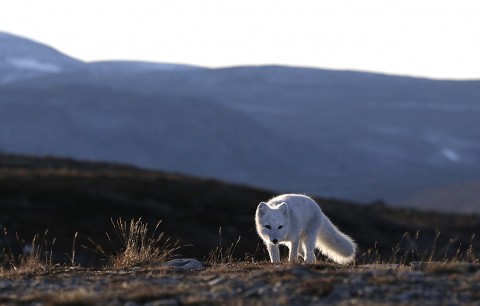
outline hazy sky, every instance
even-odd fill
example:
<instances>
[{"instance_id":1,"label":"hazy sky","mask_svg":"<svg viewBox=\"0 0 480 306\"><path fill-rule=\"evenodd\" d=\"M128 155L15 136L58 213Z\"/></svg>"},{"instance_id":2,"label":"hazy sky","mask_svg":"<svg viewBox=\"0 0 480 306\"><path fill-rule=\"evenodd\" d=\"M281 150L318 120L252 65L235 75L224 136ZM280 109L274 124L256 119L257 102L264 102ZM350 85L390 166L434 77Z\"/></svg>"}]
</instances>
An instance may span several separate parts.
<instances>
[{"instance_id":1,"label":"hazy sky","mask_svg":"<svg viewBox=\"0 0 480 306\"><path fill-rule=\"evenodd\" d=\"M289 0L204 0L134 0L15 0L2 2L0 6L0 30L27 37L45 43L79 59L87 61L111 59L140 60L193 64L210 67L256 64L278 64L372 71L439 78L480 78L480 0L399 0L395 1L385 0Z\"/></svg>"}]
</instances>

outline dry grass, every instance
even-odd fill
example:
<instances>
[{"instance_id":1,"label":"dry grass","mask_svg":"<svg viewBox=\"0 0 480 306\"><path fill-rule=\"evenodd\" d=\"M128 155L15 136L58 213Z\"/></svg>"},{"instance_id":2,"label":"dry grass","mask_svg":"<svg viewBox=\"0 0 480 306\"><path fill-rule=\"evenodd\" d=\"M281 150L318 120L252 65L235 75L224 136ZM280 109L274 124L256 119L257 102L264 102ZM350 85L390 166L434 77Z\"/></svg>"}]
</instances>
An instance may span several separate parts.
<instances>
[{"instance_id":1,"label":"dry grass","mask_svg":"<svg viewBox=\"0 0 480 306\"><path fill-rule=\"evenodd\" d=\"M408 266L412 263L419 264L423 263L460 264L476 264L480 263L480 259L475 254L473 245L474 245L475 234L472 235L468 246L463 246L454 238L448 239L448 244L438 244L441 233L437 232L433 240L429 243L425 243L425 238L421 243L421 230L411 233L405 232L398 243L394 247L390 256L381 255L377 241L373 247L367 249L362 253L358 254L354 266L365 265L387 265ZM221 228L219 231L220 243L215 249L210 252L205 262L211 266L226 265L232 265L251 262L255 264L259 260L254 260L255 254L252 256L247 255L243 258L233 256L240 239L240 236L237 241L226 248L222 247ZM325 260L329 262L327 258L317 254L317 258L320 262ZM282 264L289 264L285 260ZM257 247L256 254L259 251Z\"/></svg>"},{"instance_id":2,"label":"dry grass","mask_svg":"<svg viewBox=\"0 0 480 306\"><path fill-rule=\"evenodd\" d=\"M413 234L405 232L401 239L392 250L392 255L388 258L382 257L377 247L377 241L373 247L358 255L356 263L359 264L397 264L403 266L407 265L413 262L421 263L426 262L455 263L479 263L480 261L475 254L473 244L474 244L475 234L472 234L468 247L463 246L454 238L449 239L447 244L439 246L437 241L442 233L438 232L432 242L426 245L419 243L420 231L417 231Z\"/></svg>"},{"instance_id":3,"label":"dry grass","mask_svg":"<svg viewBox=\"0 0 480 306\"><path fill-rule=\"evenodd\" d=\"M210 265L218 265L231 264L239 260L234 257L234 253L238 244L240 241L241 237L239 236L236 242L231 244L230 246L225 249L222 244L222 230L223 229L219 228L219 244L214 250L210 251L208 256L206 259L206 263Z\"/></svg>"},{"instance_id":4,"label":"dry grass","mask_svg":"<svg viewBox=\"0 0 480 306\"><path fill-rule=\"evenodd\" d=\"M95 250L108 259L107 268L120 269L137 266L145 266L151 264L164 262L173 257L175 252L179 249L178 242L171 242L169 238L164 238L164 233L159 231L160 221L152 229L140 219L132 219L128 222L122 219L111 220L115 235L106 234L113 247L108 252L104 247L94 243ZM409 266L412 262L418 265L433 263L453 264L464 263L478 264L479 260L474 251L473 246L475 235L471 236L470 245L466 246L456 243L456 239L450 239L447 245L438 245L439 232L431 243L420 242L421 234L419 230L412 234L407 231L393 249L390 257L381 256L376 243L370 248L358 255L354 266L371 265L388 265ZM26 243L17 236L18 243L21 247L22 253L15 256L10 244L4 252L0 264L0 272L3 276L7 273L45 273L65 266L54 262L52 254L56 239L48 237L48 230L42 235L36 234L30 243ZM203 261L212 268L218 268L222 266L231 267L250 263L254 265L264 262L254 258L256 254L236 256L235 252L241 237L225 249L222 244L222 232L220 227L219 232L219 245L209 253L208 257ZM71 267L76 267L75 258L75 246L78 233L76 233L73 240L71 255L67 255Z\"/></svg>"},{"instance_id":5,"label":"dry grass","mask_svg":"<svg viewBox=\"0 0 480 306\"><path fill-rule=\"evenodd\" d=\"M115 243L107 232L107 236L114 246L120 244L120 247L111 251L106 251L104 247L97 244L90 240L94 246L94 250L106 257L109 261L108 267L118 269L163 262L171 258L179 248L178 242L171 242L169 238L164 238L164 233L159 232L158 229L161 222L158 222L152 232L149 231L149 227L147 223L143 223L141 219L133 219L129 222L119 219L115 221L111 220L116 236L119 243ZM54 262L53 256L56 239L48 236L48 230L42 235L36 234L28 244L17 235L17 239L15 247L11 246L7 237L7 232L4 228L5 239L7 246L0 257L0 275L27 273L31 274L46 273L58 269L70 267L70 268L79 267L75 261L77 233L74 236L71 254L64 254L68 259L67 265Z\"/></svg>"},{"instance_id":6,"label":"dry grass","mask_svg":"<svg viewBox=\"0 0 480 306\"><path fill-rule=\"evenodd\" d=\"M11 245L7 243L7 248L4 252L4 261L0 266L4 267L0 270L1 274L14 272L15 273L36 273L52 271L56 266L53 262L53 249L57 238L48 238L49 231L48 230L42 235L38 234L34 235L31 242L27 243L17 235L17 241L21 248L21 254L16 255ZM7 232L4 228L4 235L7 236Z\"/></svg>"},{"instance_id":7,"label":"dry grass","mask_svg":"<svg viewBox=\"0 0 480 306\"><path fill-rule=\"evenodd\" d=\"M179 247L177 242L171 242L169 238L164 238L164 232L157 232L161 221L157 223L152 233L149 232L149 227L147 223L143 223L141 219L131 219L129 223L121 218L115 221L112 219L111 221L117 237L120 242L121 246L120 250L115 250L112 255L100 246L95 244L97 252L98 251L109 259L112 268L118 269L149 264L156 262L163 262L171 258L175 252ZM108 238L114 246L115 243L107 232Z\"/></svg>"}]
</instances>

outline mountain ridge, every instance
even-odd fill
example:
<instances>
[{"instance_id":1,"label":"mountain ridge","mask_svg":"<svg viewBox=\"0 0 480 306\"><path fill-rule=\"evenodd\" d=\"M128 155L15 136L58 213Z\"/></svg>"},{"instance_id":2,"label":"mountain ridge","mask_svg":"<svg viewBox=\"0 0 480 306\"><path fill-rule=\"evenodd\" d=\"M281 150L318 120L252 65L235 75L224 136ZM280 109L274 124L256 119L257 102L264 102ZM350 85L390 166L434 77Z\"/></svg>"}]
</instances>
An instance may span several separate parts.
<instances>
[{"instance_id":1,"label":"mountain ridge","mask_svg":"<svg viewBox=\"0 0 480 306\"><path fill-rule=\"evenodd\" d=\"M114 63L106 63L106 69L97 70L93 64L84 63L80 69L25 78L0 86L0 150L4 151L113 161L254 185L278 191L306 193L365 202L381 199L394 203L406 205L424 192L441 186L456 185L479 178L480 168L480 125L479 121L480 81L448 81L357 72L275 66L231 67L216 69L175 65L152 70L143 63L123 63L116 69ZM434 203L423 203L429 208Z\"/></svg>"}]
</instances>

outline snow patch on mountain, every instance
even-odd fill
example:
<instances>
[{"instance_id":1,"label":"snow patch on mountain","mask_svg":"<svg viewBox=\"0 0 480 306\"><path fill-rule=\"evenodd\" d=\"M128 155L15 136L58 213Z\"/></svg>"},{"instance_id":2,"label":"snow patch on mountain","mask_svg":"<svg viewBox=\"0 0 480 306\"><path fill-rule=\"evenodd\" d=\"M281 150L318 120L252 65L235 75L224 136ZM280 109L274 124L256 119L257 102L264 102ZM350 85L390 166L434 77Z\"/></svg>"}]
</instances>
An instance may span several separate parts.
<instances>
[{"instance_id":1,"label":"snow patch on mountain","mask_svg":"<svg viewBox=\"0 0 480 306\"><path fill-rule=\"evenodd\" d=\"M163 63L146 62L138 61L117 61L113 60L111 61L100 61L92 62L88 63L89 68L95 72L104 73L126 72L129 73L139 72L158 71L186 71L202 69L201 67L183 64Z\"/></svg>"},{"instance_id":2,"label":"snow patch on mountain","mask_svg":"<svg viewBox=\"0 0 480 306\"><path fill-rule=\"evenodd\" d=\"M32 70L41 72L52 73L58 73L62 71L61 67L52 63L44 62L38 60L33 58L19 57L17 58L10 58L6 60L6 61L14 66L19 69L28 70Z\"/></svg>"},{"instance_id":3,"label":"snow patch on mountain","mask_svg":"<svg viewBox=\"0 0 480 306\"><path fill-rule=\"evenodd\" d=\"M449 148L443 148L441 152L443 156L447 158L449 160L453 162L457 162L460 161L460 157L458 153L453 150Z\"/></svg>"}]
</instances>

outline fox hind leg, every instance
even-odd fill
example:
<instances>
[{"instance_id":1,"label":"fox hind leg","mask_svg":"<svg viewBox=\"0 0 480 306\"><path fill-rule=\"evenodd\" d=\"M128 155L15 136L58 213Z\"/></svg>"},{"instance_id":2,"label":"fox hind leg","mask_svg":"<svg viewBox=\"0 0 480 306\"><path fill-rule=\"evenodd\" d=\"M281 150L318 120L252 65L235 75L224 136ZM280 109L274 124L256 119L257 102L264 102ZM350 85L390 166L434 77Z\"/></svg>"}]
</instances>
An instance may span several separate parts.
<instances>
[{"instance_id":1,"label":"fox hind leg","mask_svg":"<svg viewBox=\"0 0 480 306\"><path fill-rule=\"evenodd\" d=\"M304 259L306 263L315 263L316 258L314 253L315 249L315 247L316 237L314 236L312 237L307 237L304 244Z\"/></svg>"},{"instance_id":2,"label":"fox hind leg","mask_svg":"<svg viewBox=\"0 0 480 306\"><path fill-rule=\"evenodd\" d=\"M320 227L319 225L314 224L310 226L307 231L308 235L306 235L303 245L304 251L304 258L306 263L315 263L316 259L315 253L314 253L316 246L316 242Z\"/></svg>"}]
</instances>

